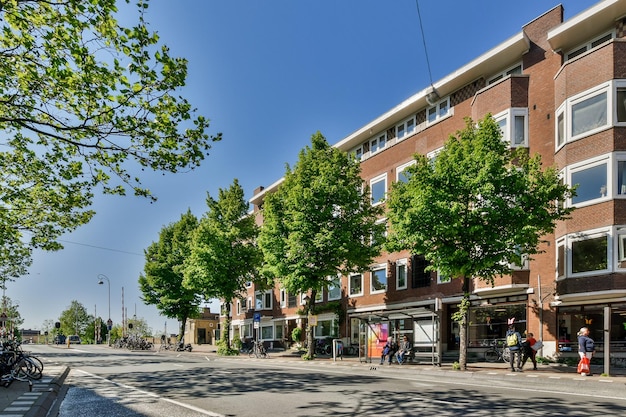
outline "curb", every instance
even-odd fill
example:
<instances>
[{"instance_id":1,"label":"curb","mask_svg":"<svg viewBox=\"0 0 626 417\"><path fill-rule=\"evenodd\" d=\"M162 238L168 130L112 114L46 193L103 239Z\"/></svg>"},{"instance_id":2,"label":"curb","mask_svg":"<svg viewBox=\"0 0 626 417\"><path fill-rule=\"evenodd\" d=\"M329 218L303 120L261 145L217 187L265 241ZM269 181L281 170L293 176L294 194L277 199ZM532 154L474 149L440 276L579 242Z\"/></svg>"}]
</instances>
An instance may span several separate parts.
<instances>
[{"instance_id":1,"label":"curb","mask_svg":"<svg viewBox=\"0 0 626 417\"><path fill-rule=\"evenodd\" d=\"M58 411L59 404L57 401L60 392L65 392L64 382L71 368L65 366L63 370L59 375L55 376L49 384L46 391L33 405L28 412L24 414L24 417L38 417L55 416L56 414L50 414L51 410L56 408Z\"/></svg>"}]
</instances>

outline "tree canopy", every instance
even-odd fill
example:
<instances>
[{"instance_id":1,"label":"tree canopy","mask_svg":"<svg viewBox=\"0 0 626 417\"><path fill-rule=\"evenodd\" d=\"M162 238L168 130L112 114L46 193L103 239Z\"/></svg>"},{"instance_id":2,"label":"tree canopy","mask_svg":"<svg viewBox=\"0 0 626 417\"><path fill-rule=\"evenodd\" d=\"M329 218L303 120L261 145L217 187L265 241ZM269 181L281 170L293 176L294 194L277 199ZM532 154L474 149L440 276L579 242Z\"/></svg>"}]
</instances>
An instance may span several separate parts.
<instances>
[{"instance_id":1,"label":"tree canopy","mask_svg":"<svg viewBox=\"0 0 626 417\"><path fill-rule=\"evenodd\" d=\"M298 160L293 169L287 166L283 182L275 192L267 195L263 205L264 221L258 241L264 255L264 270L277 279L290 294L310 293L308 311L314 307L316 294L329 286L329 277L365 270L371 266L375 257L379 255L384 236L385 222L378 222L382 211L381 205L372 204L368 185L364 186L360 174L359 162L341 150L330 146L322 134L318 132L311 137L311 147L307 146L300 152ZM313 355L312 333L309 331L309 357Z\"/></svg>"},{"instance_id":2,"label":"tree canopy","mask_svg":"<svg viewBox=\"0 0 626 417\"><path fill-rule=\"evenodd\" d=\"M212 142L220 139L221 135L210 136L205 132L209 124L178 91L186 83L187 63L186 59L171 56L167 46L160 44L158 34L149 31L143 16L149 0L138 0L136 25L123 28L116 19L118 11L116 0L70 0L59 2L39 0L18 0L0 3L0 129L3 133L0 140L0 273L7 278L21 275L29 265L31 248L59 249L58 236L88 222L94 214L91 205L96 187L105 193L123 195L130 189L135 195L154 198L135 172L146 169L173 173L196 168L208 153Z\"/></svg>"},{"instance_id":3,"label":"tree canopy","mask_svg":"<svg viewBox=\"0 0 626 417\"><path fill-rule=\"evenodd\" d=\"M202 300L198 292L183 286L184 274L184 265L191 252L191 238L198 225L198 219L189 210L177 221L162 228L159 234L159 241L151 244L145 252L145 260L144 271L139 278L139 284L143 300L146 304L155 305L163 316L177 319L181 324L179 335L183 336L186 320L197 316L199 311Z\"/></svg>"},{"instance_id":4,"label":"tree canopy","mask_svg":"<svg viewBox=\"0 0 626 417\"><path fill-rule=\"evenodd\" d=\"M478 278L493 284L495 277L511 273L512 265L522 265L522 257L538 254L541 237L553 232L557 222L567 217L572 210L559 203L570 196L573 190L559 180L558 171L553 167L543 168L539 155L530 157L526 149L511 150L501 137L501 130L489 114L476 125L467 119L466 128L448 139L440 153L432 161L421 155L415 155L416 163L407 170L408 182L395 182L387 200L390 231L386 248L391 251L409 249L412 253L424 255L430 263L430 268L452 278ZM466 303L462 303L461 313L465 312ZM466 367L462 348L462 366ZM460 322L465 323L466 317L463 313ZM465 340L461 333L462 347Z\"/></svg>"},{"instance_id":5,"label":"tree canopy","mask_svg":"<svg viewBox=\"0 0 626 417\"><path fill-rule=\"evenodd\" d=\"M184 286L203 295L204 299L218 299L228 301L244 296L247 282L257 282L263 285L258 271L262 261L262 255L257 245L258 227L253 216L248 213L248 204L244 197L244 192L236 178L228 189L219 189L217 199L212 198L208 192L206 200L207 209L192 237L190 256L186 259ZM222 335L228 345L229 340L227 331ZM224 327L228 329L230 325L227 314L227 321Z\"/></svg>"}]
</instances>

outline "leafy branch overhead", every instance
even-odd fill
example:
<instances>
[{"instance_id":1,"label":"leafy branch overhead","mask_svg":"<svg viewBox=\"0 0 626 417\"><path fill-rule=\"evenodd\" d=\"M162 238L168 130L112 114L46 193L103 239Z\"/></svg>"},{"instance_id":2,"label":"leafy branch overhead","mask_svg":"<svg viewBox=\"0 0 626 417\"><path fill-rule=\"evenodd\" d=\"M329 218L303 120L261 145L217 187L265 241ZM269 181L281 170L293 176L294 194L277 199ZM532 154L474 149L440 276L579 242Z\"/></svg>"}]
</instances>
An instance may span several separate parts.
<instances>
[{"instance_id":1,"label":"leafy branch overhead","mask_svg":"<svg viewBox=\"0 0 626 417\"><path fill-rule=\"evenodd\" d=\"M160 44L158 34L149 31L143 16L149 0L139 0L135 25L123 28L115 18L122 13L127 17L132 6L120 2L124 8L118 11L116 0L70 0L59 2L17 0L0 3L0 128L3 133L0 139L0 212L2 241L16 246L14 253L28 265L29 256L19 249L23 231L29 232L29 246L55 250L61 246L54 241L59 235L88 222L95 213L90 209L96 186L105 193L123 195L130 191L136 195L155 199L134 171L147 169L174 173L196 168L208 153L212 142L221 140L221 134L211 136L206 133L210 123L178 92L186 83L187 61L183 58L173 57L165 45ZM6 269L12 276L21 271ZM3 250L14 250L6 244Z\"/></svg>"}]
</instances>

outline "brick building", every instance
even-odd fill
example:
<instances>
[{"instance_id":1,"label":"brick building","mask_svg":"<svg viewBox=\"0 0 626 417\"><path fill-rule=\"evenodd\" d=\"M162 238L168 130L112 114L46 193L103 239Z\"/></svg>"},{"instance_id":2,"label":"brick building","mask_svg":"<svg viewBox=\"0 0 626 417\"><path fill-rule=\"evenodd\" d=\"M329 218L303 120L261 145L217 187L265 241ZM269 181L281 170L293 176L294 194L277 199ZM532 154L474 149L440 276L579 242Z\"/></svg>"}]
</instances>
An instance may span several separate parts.
<instances>
[{"instance_id":1,"label":"brick building","mask_svg":"<svg viewBox=\"0 0 626 417\"><path fill-rule=\"evenodd\" d=\"M626 39L624 35L626 0L606 0L564 22L562 6L558 5L524 26L519 33L401 103L333 145L360 158L363 181L371 186L374 201L383 198L391 183L402 179L402 171L412 163L412 154L435 155L449 135L464 127L465 116L478 120L490 112L502 128L504 139L513 147L528 147L530 154L540 153L545 166L556 164L568 184L578 184L577 196L564 203L576 207L570 219L559 224L554 234L543 238L542 254L518 267L511 276L499 277L493 287L475 279L471 284L472 302L468 345L470 352L479 356L491 340L504 337L507 318L516 317L520 332L529 331L544 341L543 356L568 355L578 328L588 325L602 355L610 351L611 360L626 356ZM347 344L358 345L365 356L375 356L386 338L408 334L419 356L438 363L443 355L458 352L458 326L451 318L461 297L461 280L451 280L426 271L424 260L407 252L382 254L368 273L339 277L318 297L318 303L327 307L317 318L316 337L340 338ZM279 288L258 293L251 285L246 299L232 301L232 333L244 337L255 336L269 343L289 343L291 330L302 325L300 314L305 294L288 294ZM255 215L261 218L263 197L280 186L282 179L267 187L259 187L250 201ZM373 276L384 288L373 288Z\"/></svg>"}]
</instances>

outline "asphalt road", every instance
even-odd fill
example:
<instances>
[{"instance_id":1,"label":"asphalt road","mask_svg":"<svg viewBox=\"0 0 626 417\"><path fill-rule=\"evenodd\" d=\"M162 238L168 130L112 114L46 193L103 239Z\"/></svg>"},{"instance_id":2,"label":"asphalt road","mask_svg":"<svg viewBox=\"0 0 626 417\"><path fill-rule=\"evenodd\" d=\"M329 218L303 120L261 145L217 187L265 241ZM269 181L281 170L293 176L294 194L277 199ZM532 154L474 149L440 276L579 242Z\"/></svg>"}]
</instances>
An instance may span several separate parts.
<instances>
[{"instance_id":1,"label":"asphalt road","mask_svg":"<svg viewBox=\"0 0 626 417\"><path fill-rule=\"evenodd\" d=\"M60 364L68 364L72 369L65 382L68 391L58 400L57 417L107 416L127 417L266 416L517 416L626 416L626 394L621 383L605 390L601 384L576 384L566 381L498 374L467 378L461 374L416 372L416 368L367 366L357 363L336 364L328 361L303 362L281 358L261 359L237 358L219 358L199 353L149 352L131 352L95 346L85 346L67 351L43 346L41 354Z\"/></svg>"}]
</instances>

